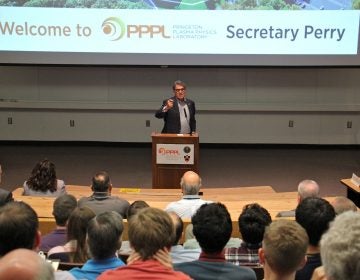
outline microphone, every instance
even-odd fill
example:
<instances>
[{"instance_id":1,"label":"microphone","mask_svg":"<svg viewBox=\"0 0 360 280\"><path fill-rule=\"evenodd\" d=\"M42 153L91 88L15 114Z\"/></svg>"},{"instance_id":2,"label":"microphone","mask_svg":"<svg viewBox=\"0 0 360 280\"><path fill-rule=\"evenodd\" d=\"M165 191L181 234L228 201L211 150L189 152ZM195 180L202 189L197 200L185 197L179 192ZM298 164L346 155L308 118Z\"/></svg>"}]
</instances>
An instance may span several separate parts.
<instances>
[{"instance_id":1,"label":"microphone","mask_svg":"<svg viewBox=\"0 0 360 280\"><path fill-rule=\"evenodd\" d=\"M186 109L184 107L183 111L184 109L185 118L187 119L188 118L187 115Z\"/></svg>"}]
</instances>

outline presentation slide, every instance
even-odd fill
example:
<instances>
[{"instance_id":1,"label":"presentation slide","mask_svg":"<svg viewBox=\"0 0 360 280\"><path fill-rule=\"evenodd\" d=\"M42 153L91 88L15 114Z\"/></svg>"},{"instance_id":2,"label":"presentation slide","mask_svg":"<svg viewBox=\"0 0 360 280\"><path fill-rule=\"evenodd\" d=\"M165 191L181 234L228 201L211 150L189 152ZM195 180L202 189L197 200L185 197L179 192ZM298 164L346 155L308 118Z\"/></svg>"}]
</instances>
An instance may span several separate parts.
<instances>
[{"instance_id":1,"label":"presentation slide","mask_svg":"<svg viewBox=\"0 0 360 280\"><path fill-rule=\"evenodd\" d=\"M360 0L310 0L306 1L280 0L220 0L155 0L132 1L122 0L90 0L86 1L72 0L51 1L45 0L0 0L0 64L7 64L129 65L245 66L259 65L270 66L308 66L337 65L341 66L360 65L359 42L359 14Z\"/></svg>"}]
</instances>

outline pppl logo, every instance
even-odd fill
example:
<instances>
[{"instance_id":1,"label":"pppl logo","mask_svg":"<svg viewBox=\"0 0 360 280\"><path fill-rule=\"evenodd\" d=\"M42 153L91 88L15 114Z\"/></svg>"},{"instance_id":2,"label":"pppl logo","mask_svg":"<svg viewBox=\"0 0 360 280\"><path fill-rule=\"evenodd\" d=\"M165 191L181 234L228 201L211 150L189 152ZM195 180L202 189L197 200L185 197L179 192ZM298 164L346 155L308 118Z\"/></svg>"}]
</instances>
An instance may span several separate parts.
<instances>
[{"instance_id":1,"label":"pppl logo","mask_svg":"<svg viewBox=\"0 0 360 280\"><path fill-rule=\"evenodd\" d=\"M164 155L170 155L179 156L180 154L178 150L174 149L170 149L160 148L158 151L159 154Z\"/></svg>"},{"instance_id":2,"label":"pppl logo","mask_svg":"<svg viewBox=\"0 0 360 280\"><path fill-rule=\"evenodd\" d=\"M103 21L102 26L103 33L109 37L111 41L116 41L122 38L125 34L126 29L125 24L120 18L114 17L110 17L106 19Z\"/></svg>"},{"instance_id":3,"label":"pppl logo","mask_svg":"<svg viewBox=\"0 0 360 280\"><path fill-rule=\"evenodd\" d=\"M165 34L165 25L126 25L120 18L116 17L109 17L103 21L102 26L102 30L105 35L108 36L111 41L116 41L121 39L125 36L128 38L138 37L136 38L154 38L155 36L159 36L165 39L171 38L172 37Z\"/></svg>"}]
</instances>

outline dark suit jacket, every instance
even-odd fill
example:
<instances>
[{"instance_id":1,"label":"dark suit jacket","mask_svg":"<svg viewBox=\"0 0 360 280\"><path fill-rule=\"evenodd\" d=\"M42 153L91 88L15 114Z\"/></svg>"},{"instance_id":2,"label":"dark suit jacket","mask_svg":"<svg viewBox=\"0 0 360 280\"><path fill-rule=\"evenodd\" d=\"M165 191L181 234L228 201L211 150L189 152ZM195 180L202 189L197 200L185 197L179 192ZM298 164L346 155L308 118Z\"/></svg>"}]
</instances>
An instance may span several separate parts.
<instances>
[{"instance_id":1,"label":"dark suit jacket","mask_svg":"<svg viewBox=\"0 0 360 280\"><path fill-rule=\"evenodd\" d=\"M8 190L0 189L0 206L2 206L6 204L8 202L13 201L13 199L12 192L6 191Z\"/></svg>"},{"instance_id":2,"label":"dark suit jacket","mask_svg":"<svg viewBox=\"0 0 360 280\"><path fill-rule=\"evenodd\" d=\"M181 128L180 119L179 107L175 96L171 98L170 99L174 100L174 104L173 108L172 108L166 112L162 111L167 102L168 99L164 100L162 105L160 109L155 113L155 117L160 119L161 118L165 119L164 120L164 126L162 132L163 133L173 133L175 134L180 133ZM196 131L196 127L195 112L196 114L195 104L192 100L188 99L184 99L188 107L190 116L189 117L189 123L191 132L195 132Z\"/></svg>"}]
</instances>

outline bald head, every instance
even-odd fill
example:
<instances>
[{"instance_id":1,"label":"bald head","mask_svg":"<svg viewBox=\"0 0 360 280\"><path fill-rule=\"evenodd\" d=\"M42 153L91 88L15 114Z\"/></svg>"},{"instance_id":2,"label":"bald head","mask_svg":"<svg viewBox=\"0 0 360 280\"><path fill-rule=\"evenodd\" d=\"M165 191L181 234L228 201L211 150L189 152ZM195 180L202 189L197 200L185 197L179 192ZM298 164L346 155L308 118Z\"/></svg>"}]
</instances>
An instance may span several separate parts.
<instances>
[{"instance_id":1,"label":"bald head","mask_svg":"<svg viewBox=\"0 0 360 280\"><path fill-rule=\"evenodd\" d=\"M201 180L200 176L196 173L192 171L186 171L181 179L180 185L182 189L184 195L194 195L198 194L199 191L201 186Z\"/></svg>"},{"instance_id":2,"label":"bald head","mask_svg":"<svg viewBox=\"0 0 360 280\"><path fill-rule=\"evenodd\" d=\"M304 180L299 183L298 188L299 202L305 198L310 197L317 197L319 196L320 188L317 182L313 180Z\"/></svg>"},{"instance_id":3,"label":"bald head","mask_svg":"<svg viewBox=\"0 0 360 280\"><path fill-rule=\"evenodd\" d=\"M351 211L356 212L357 210L357 208L353 201L352 201L346 197L342 196L338 196L334 198L334 199L331 203L331 204L334 208L336 213L336 215L338 215L342 213L347 211Z\"/></svg>"},{"instance_id":4,"label":"bald head","mask_svg":"<svg viewBox=\"0 0 360 280\"><path fill-rule=\"evenodd\" d=\"M36 252L26 249L17 249L10 252L4 256L0 260L0 279L15 280L50 280L54 279L54 272L52 267L50 263L45 262Z\"/></svg>"}]
</instances>

